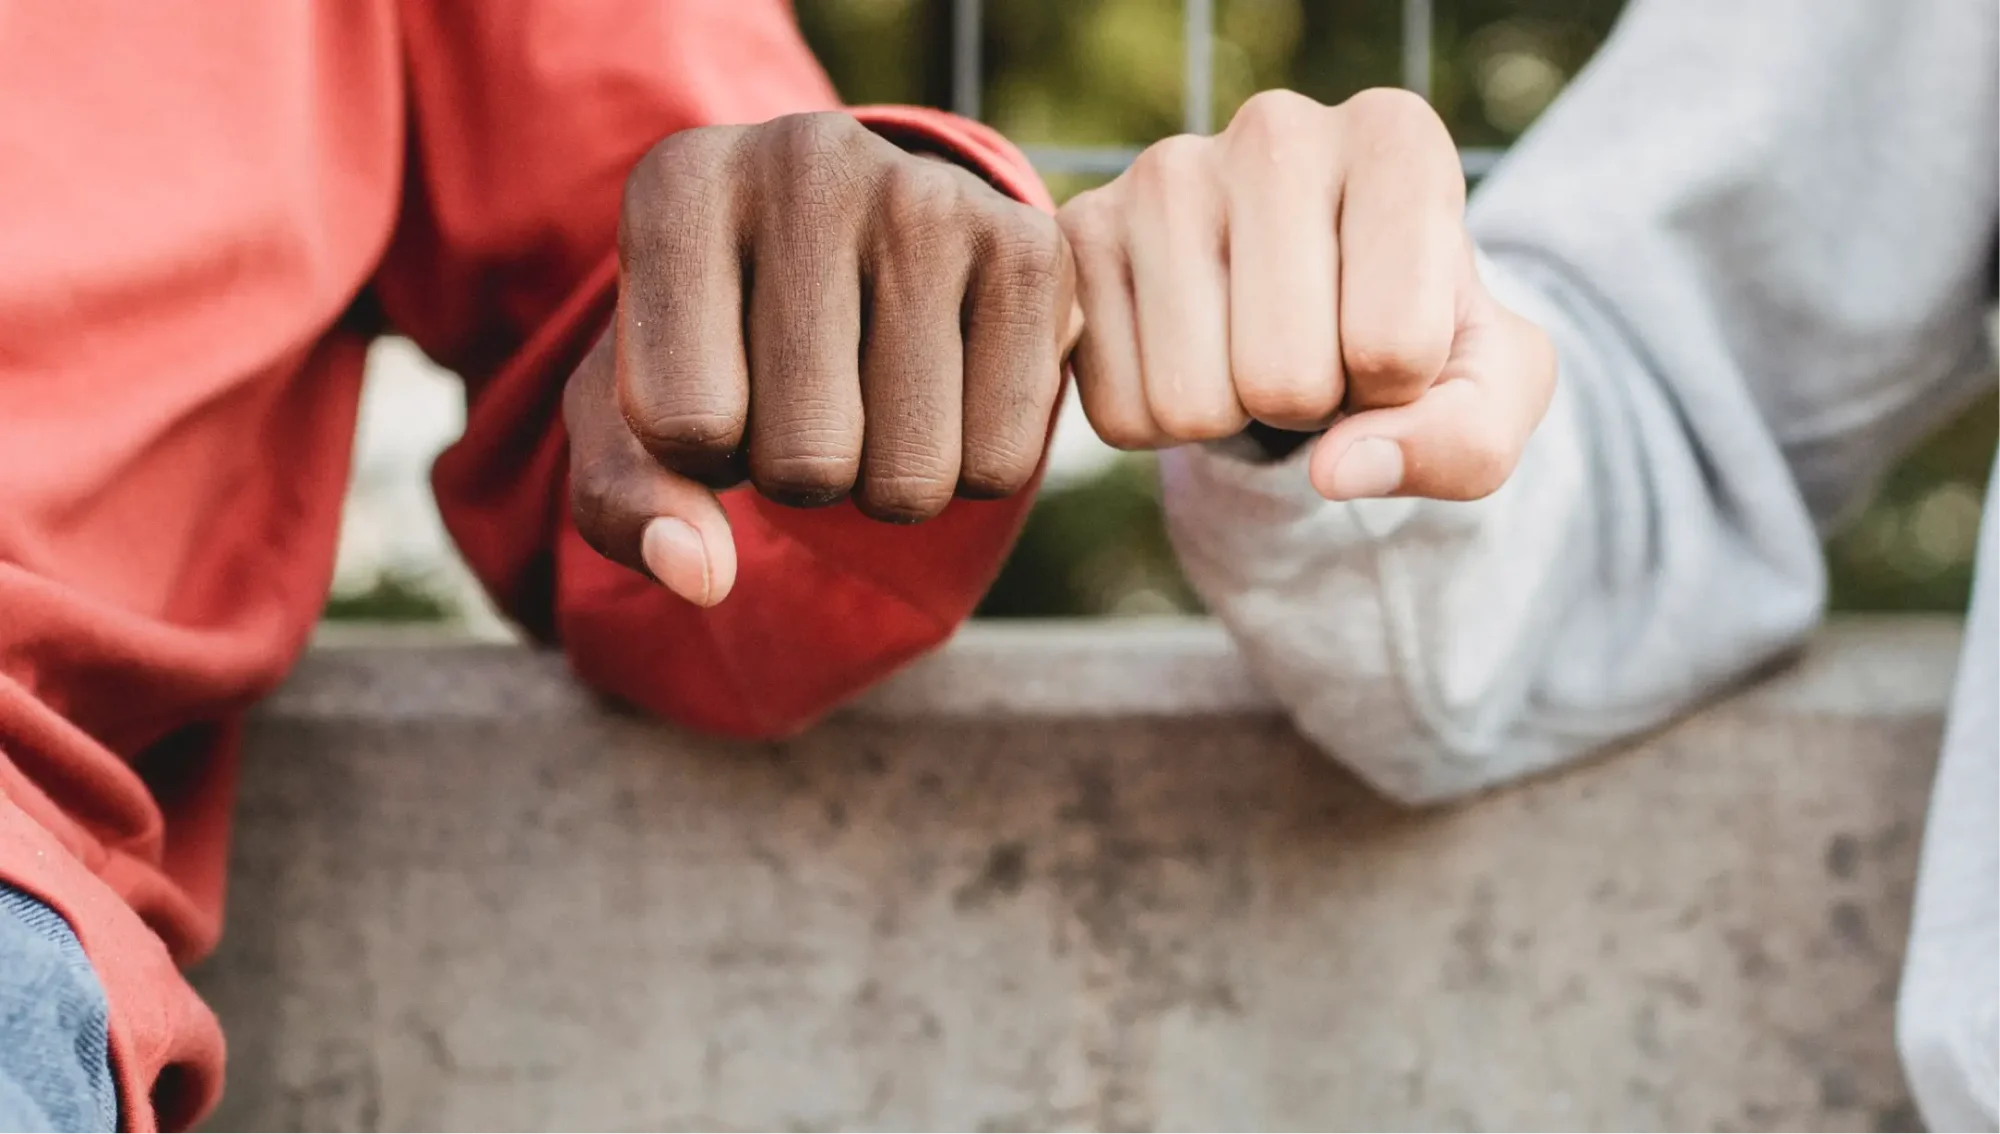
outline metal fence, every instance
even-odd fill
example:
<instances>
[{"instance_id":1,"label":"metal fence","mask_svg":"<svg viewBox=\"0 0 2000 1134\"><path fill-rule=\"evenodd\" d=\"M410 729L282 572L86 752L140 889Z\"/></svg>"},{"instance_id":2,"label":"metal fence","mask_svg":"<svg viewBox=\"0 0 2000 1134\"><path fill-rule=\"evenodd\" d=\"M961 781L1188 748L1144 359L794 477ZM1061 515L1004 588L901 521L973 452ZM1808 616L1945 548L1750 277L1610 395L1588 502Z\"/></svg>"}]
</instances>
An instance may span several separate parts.
<instances>
[{"instance_id":1,"label":"metal fence","mask_svg":"<svg viewBox=\"0 0 2000 1134\"><path fill-rule=\"evenodd\" d=\"M1184 17L1183 130L1188 133L1205 134L1213 132L1214 0L1182 0ZM952 82L954 111L971 119L980 117L983 79L981 49L983 0L953 0L953 41ZM1402 85L1428 98L1431 92L1434 0L1402 0ZM1045 147L1023 147L1030 160L1045 174L1116 175L1140 152L1137 148ZM1483 175L1500 156L1496 149L1462 149L1460 154L1468 176Z\"/></svg>"}]
</instances>

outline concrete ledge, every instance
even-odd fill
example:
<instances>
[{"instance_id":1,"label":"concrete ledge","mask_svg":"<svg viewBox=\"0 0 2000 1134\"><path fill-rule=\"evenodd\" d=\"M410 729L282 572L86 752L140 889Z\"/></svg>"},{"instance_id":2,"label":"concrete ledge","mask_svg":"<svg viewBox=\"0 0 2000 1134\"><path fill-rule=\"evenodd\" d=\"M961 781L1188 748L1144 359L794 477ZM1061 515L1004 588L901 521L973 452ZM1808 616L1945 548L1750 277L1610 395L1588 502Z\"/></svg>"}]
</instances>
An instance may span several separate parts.
<instances>
[{"instance_id":1,"label":"concrete ledge","mask_svg":"<svg viewBox=\"0 0 2000 1134\"><path fill-rule=\"evenodd\" d=\"M1275 703L1252 682L1221 627L1207 620L1173 619L976 623L962 631L949 645L899 673L843 711L844 718L917 721L992 718L1043 720L1055 718L1185 717L1278 712ZM360 627L322 630L316 649L266 708L270 715L327 718L352 715L371 719L461 719L597 713L600 701L570 678L559 654L439 636L436 632Z\"/></svg>"},{"instance_id":2,"label":"concrete ledge","mask_svg":"<svg viewBox=\"0 0 2000 1134\"><path fill-rule=\"evenodd\" d=\"M1918 840L1958 635L1953 623L1894 619L1835 625L1794 669L1623 754L1455 808L1413 815L1383 804L1297 740L1248 679L1220 631L1204 622L976 627L807 737L777 746L714 743L601 707L550 657L502 647L329 637L258 717L244 777L228 938L198 977L232 1034L231 1088L213 1129L1914 1129L1892 1049L1892 1005Z\"/></svg>"},{"instance_id":3,"label":"concrete ledge","mask_svg":"<svg viewBox=\"0 0 2000 1134\"><path fill-rule=\"evenodd\" d=\"M944 648L889 679L840 713L841 718L887 721L1192 717L1278 714L1277 704L1254 683L1220 625L1206 619L1144 619L982 622L970 625ZM335 625L323 629L293 678L264 706L266 718L374 721L486 719L598 714L604 706L571 678L561 656L416 628ZM1936 713L1942 710L1956 664L1959 623L1951 619L1915 617L1849 617L1828 629L1783 680L1759 684L1737 699L1737 705L1831 714Z\"/></svg>"}]
</instances>

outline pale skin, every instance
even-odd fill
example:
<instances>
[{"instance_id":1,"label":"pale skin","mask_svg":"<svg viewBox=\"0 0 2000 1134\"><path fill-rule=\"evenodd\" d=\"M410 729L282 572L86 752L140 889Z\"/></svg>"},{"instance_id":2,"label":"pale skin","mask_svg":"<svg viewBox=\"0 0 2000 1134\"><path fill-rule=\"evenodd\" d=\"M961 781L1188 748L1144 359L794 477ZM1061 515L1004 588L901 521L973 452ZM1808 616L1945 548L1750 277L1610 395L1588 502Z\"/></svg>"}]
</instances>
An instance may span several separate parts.
<instances>
[{"instance_id":1,"label":"pale skin","mask_svg":"<svg viewBox=\"0 0 2000 1134\"><path fill-rule=\"evenodd\" d=\"M1097 433L1120 449L1155 449L1232 437L1255 423L1316 434L1307 468L1314 489L1333 501L1397 495L1468 501L1493 493L1511 473L1553 393L1556 369L1552 348L1540 329L1498 303L1480 282L1464 220L1465 184L1452 138L1426 102L1407 92L1374 89L1332 108L1283 90L1250 98L1220 135L1171 137L1151 147L1116 181L1072 199L1058 216L1076 259L1085 331L1072 359L1082 404Z\"/></svg>"}]
</instances>

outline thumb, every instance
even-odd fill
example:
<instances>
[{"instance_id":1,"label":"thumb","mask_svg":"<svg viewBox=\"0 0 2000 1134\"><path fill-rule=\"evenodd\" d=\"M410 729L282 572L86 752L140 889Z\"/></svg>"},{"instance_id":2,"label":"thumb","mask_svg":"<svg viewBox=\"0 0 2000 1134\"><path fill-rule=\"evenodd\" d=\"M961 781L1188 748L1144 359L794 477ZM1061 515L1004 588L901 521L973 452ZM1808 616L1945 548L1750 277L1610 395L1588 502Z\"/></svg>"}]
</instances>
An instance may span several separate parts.
<instances>
[{"instance_id":1,"label":"thumb","mask_svg":"<svg viewBox=\"0 0 2000 1134\"><path fill-rule=\"evenodd\" d=\"M569 437L571 514L579 534L598 554L650 577L688 601L707 608L721 602L733 588L738 560L728 517L716 495L703 485L665 469L646 451L626 423L617 405L607 336L577 370L564 394L564 415Z\"/></svg>"},{"instance_id":2,"label":"thumb","mask_svg":"<svg viewBox=\"0 0 2000 1134\"><path fill-rule=\"evenodd\" d=\"M731 528L724 509L713 492L701 485L653 465L630 467L612 479L580 478L573 483L573 512L580 535L602 555L649 576L689 602L707 608L725 600L735 582L737 559Z\"/></svg>"},{"instance_id":3,"label":"thumb","mask_svg":"<svg viewBox=\"0 0 2000 1134\"><path fill-rule=\"evenodd\" d=\"M1461 501L1483 498L1498 489L1512 473L1553 395L1556 368L1553 350L1540 328L1501 306L1481 289L1455 335L1452 351L1436 383L1415 400L1399 406L1364 411L1340 419L1316 443L1308 463L1311 482L1320 494L1335 501L1399 495Z\"/></svg>"}]
</instances>

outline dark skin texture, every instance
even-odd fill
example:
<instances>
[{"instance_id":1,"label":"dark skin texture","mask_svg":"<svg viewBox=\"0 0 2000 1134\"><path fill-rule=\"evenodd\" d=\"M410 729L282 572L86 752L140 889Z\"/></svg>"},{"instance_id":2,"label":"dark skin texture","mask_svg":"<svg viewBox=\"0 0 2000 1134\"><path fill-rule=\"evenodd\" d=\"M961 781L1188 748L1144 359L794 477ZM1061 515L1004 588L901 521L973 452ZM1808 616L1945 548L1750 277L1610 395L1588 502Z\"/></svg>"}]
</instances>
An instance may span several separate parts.
<instances>
[{"instance_id":1,"label":"dark skin texture","mask_svg":"<svg viewBox=\"0 0 2000 1134\"><path fill-rule=\"evenodd\" d=\"M1028 487L1038 467L1061 387L1062 359L1080 331L1070 250L1054 220L949 162L903 151L844 114L793 115L756 126L703 128L677 133L655 146L628 178L620 227L620 298L613 324L572 377L565 394L574 520L593 548L705 606L723 599L735 573L726 519L712 491L745 482L775 502L811 508L851 497L863 513L886 522L917 522L934 517L955 497L1002 498Z\"/></svg>"}]
</instances>

